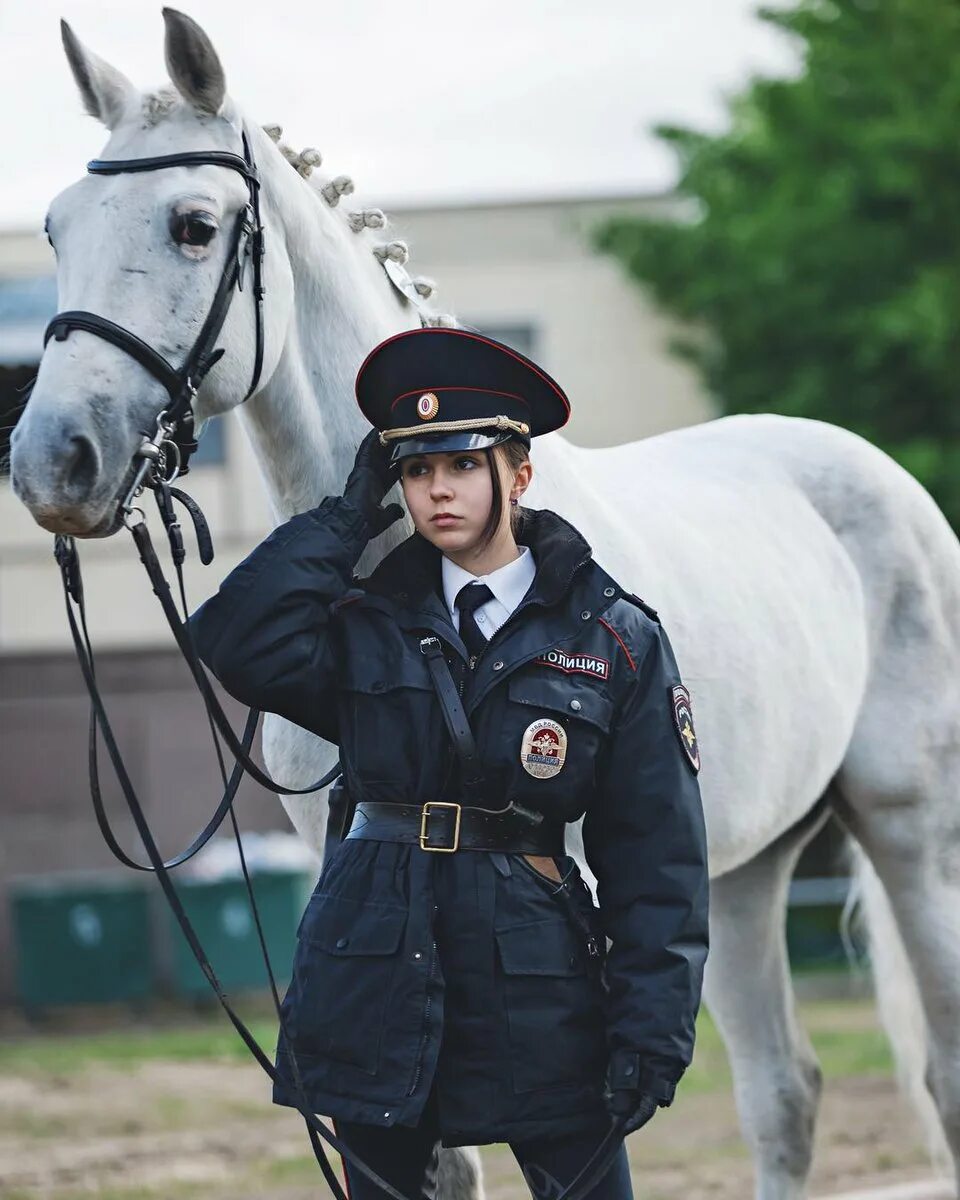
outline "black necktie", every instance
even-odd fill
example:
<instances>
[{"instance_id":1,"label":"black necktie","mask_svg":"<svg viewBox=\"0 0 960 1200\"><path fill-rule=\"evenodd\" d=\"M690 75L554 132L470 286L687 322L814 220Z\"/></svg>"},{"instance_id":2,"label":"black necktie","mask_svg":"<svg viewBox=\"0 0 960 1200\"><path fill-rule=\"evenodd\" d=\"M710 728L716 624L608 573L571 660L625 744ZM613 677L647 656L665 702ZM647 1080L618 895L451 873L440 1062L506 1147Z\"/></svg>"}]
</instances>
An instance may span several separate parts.
<instances>
[{"instance_id":1,"label":"black necktie","mask_svg":"<svg viewBox=\"0 0 960 1200\"><path fill-rule=\"evenodd\" d=\"M474 614L476 609L490 599L493 594L486 584L471 582L462 587L455 600L455 605L460 613L460 635L472 660L479 656L486 643L487 639L478 627Z\"/></svg>"}]
</instances>

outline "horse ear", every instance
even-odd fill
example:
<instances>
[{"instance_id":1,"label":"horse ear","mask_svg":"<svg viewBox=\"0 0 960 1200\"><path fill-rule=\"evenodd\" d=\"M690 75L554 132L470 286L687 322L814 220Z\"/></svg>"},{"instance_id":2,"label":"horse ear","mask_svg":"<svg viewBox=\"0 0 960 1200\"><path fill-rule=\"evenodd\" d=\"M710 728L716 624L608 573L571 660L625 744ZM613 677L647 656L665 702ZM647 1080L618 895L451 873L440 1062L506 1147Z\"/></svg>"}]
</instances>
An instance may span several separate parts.
<instances>
[{"instance_id":1,"label":"horse ear","mask_svg":"<svg viewBox=\"0 0 960 1200\"><path fill-rule=\"evenodd\" d=\"M218 56L209 38L200 26L189 17L175 9L164 7L162 11L166 29L165 44L165 60L171 79L185 100L201 113L216 115L222 110L226 92L225 75Z\"/></svg>"},{"instance_id":2,"label":"horse ear","mask_svg":"<svg viewBox=\"0 0 960 1200\"><path fill-rule=\"evenodd\" d=\"M61 32L64 49L73 74L79 88L87 113L99 119L111 131L124 114L130 98L136 91L133 85L122 73L88 50L83 46L66 21L61 20Z\"/></svg>"}]
</instances>

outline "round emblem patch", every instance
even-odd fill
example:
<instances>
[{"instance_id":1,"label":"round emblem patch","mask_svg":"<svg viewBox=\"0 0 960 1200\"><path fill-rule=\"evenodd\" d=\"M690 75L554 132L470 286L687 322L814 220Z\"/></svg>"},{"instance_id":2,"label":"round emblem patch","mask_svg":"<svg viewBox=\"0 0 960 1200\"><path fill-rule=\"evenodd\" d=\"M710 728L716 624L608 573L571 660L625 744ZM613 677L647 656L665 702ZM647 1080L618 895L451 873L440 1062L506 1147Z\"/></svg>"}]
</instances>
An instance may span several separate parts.
<instances>
[{"instance_id":1,"label":"round emblem patch","mask_svg":"<svg viewBox=\"0 0 960 1200\"><path fill-rule=\"evenodd\" d=\"M563 767L565 760L568 740L567 733L563 726L550 719L544 718L534 722L528 726L523 735L521 750L521 762L524 769L534 777L543 779L555 776Z\"/></svg>"},{"instance_id":2,"label":"round emblem patch","mask_svg":"<svg viewBox=\"0 0 960 1200\"><path fill-rule=\"evenodd\" d=\"M431 419L437 414L439 407L439 401L437 396L432 391L421 395L418 400L417 405L418 416L422 419L426 420Z\"/></svg>"}]
</instances>

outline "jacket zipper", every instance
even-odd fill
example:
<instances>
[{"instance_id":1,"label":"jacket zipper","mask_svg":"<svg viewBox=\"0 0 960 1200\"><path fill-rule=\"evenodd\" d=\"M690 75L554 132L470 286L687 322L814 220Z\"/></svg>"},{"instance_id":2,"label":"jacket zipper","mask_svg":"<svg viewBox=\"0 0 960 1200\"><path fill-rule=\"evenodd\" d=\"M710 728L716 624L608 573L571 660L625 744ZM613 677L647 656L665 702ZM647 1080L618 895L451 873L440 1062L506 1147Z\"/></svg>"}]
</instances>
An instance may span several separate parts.
<instances>
[{"instance_id":1,"label":"jacket zipper","mask_svg":"<svg viewBox=\"0 0 960 1200\"><path fill-rule=\"evenodd\" d=\"M431 959L423 1017L422 1029L413 1081L407 1093L408 1097L415 1094L421 1080L424 1056L429 1034L429 1021L432 1008L433 992L432 986L437 958L437 948L435 938L431 942ZM476 658L471 656L459 673L458 696L462 700L467 671L475 668ZM456 750L451 746L448 754L446 775L443 787L446 787ZM501 630L526 605L522 605L513 612L488 641L488 646ZM590 559L588 555L573 568L570 578ZM588 953L592 956L597 953L596 947L588 942ZM545 880L547 879L525 863L524 864L530 872ZM433 912L436 914L436 904Z\"/></svg>"},{"instance_id":2,"label":"jacket zipper","mask_svg":"<svg viewBox=\"0 0 960 1200\"><path fill-rule=\"evenodd\" d=\"M500 634L503 629L525 608L535 603L542 604L542 600L533 598L525 602L522 602L507 618L504 622L493 634L484 648L484 652L488 652L491 644ZM467 671L474 671L477 660L477 656L470 656L465 662L459 673L458 695L462 702ZM440 791L442 795L449 782L454 761L456 757L455 748L451 745L448 751L446 767ZM587 555L575 564L570 573L564 592L565 594L577 572L590 560L591 555Z\"/></svg>"},{"instance_id":3,"label":"jacket zipper","mask_svg":"<svg viewBox=\"0 0 960 1200\"><path fill-rule=\"evenodd\" d=\"M535 604L545 604L541 598L532 598L523 602L512 612L498 629L491 635L483 649L487 653L491 644L517 615L526 608ZM588 555L574 565L563 591L564 596L577 572L589 561L592 556ZM471 658L471 666L475 665L476 660Z\"/></svg>"},{"instance_id":4,"label":"jacket zipper","mask_svg":"<svg viewBox=\"0 0 960 1200\"><path fill-rule=\"evenodd\" d=\"M427 982L427 994L424 1008L422 1030L413 1082L407 1092L408 1097L414 1095L421 1080L424 1055L429 1035L429 1020L432 1007L433 992L432 985L437 955L436 940L431 941L431 958L430 969Z\"/></svg>"}]
</instances>

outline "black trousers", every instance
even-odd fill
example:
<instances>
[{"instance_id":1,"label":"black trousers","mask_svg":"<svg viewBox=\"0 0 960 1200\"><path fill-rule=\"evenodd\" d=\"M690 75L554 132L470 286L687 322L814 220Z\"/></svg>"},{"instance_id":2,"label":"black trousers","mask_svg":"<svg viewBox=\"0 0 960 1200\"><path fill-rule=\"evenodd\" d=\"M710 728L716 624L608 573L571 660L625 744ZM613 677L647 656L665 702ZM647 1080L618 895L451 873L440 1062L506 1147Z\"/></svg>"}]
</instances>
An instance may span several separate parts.
<instances>
[{"instance_id":1,"label":"black trousers","mask_svg":"<svg viewBox=\"0 0 960 1200\"><path fill-rule=\"evenodd\" d=\"M342 1141L379 1175L410 1200L436 1200L437 1167L440 1144L432 1093L418 1127L396 1126L385 1128L364 1124L335 1121L335 1131ZM594 1152L603 1136L602 1131L598 1134L540 1138L509 1144L534 1200L553 1200L575 1178ZM634 1200L625 1147L621 1144L617 1155L609 1169L590 1191L588 1200ZM384 1200L385 1194L345 1160L344 1167L350 1200Z\"/></svg>"}]
</instances>

